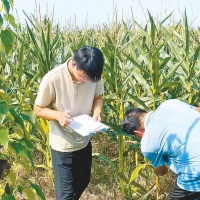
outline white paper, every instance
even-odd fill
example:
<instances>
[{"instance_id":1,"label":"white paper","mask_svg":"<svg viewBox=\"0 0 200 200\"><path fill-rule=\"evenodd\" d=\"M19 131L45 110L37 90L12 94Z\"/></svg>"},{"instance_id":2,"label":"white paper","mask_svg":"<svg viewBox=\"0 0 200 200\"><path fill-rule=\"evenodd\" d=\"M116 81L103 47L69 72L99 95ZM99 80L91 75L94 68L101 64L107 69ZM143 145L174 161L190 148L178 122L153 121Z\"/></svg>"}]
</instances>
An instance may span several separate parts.
<instances>
[{"instance_id":1,"label":"white paper","mask_svg":"<svg viewBox=\"0 0 200 200\"><path fill-rule=\"evenodd\" d=\"M86 136L91 135L95 133L107 130L110 127L98 121L94 121L94 119L88 115L86 114L83 115L81 115L74 117L73 118L74 122L73 120L68 126L78 133L83 136Z\"/></svg>"}]
</instances>

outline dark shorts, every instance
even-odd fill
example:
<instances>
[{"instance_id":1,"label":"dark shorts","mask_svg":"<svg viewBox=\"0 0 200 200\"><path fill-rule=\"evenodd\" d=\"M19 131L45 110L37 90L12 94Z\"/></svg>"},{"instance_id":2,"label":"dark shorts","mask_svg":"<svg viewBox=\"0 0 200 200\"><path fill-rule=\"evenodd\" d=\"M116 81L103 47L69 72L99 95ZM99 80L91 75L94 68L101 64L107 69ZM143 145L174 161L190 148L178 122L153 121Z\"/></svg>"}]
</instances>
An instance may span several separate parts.
<instances>
[{"instance_id":1,"label":"dark shorts","mask_svg":"<svg viewBox=\"0 0 200 200\"><path fill-rule=\"evenodd\" d=\"M170 192L167 200L200 200L200 192L193 192L184 190L177 186L177 183L172 189Z\"/></svg>"},{"instance_id":2,"label":"dark shorts","mask_svg":"<svg viewBox=\"0 0 200 200\"><path fill-rule=\"evenodd\" d=\"M54 179L56 194L56 200L78 200L90 181L91 170L92 158L92 149L91 142L89 142L89 144L84 148L80 150L72 152L61 152L51 149L52 162L54 174Z\"/></svg>"}]
</instances>

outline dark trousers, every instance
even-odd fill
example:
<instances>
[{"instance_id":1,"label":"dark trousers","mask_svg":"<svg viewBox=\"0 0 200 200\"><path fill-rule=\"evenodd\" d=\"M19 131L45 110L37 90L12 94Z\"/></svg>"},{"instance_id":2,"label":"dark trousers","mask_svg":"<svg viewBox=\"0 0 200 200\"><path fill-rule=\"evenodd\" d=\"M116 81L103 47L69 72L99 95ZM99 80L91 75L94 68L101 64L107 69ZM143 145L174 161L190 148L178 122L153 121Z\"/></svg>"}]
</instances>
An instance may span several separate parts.
<instances>
[{"instance_id":1,"label":"dark trousers","mask_svg":"<svg viewBox=\"0 0 200 200\"><path fill-rule=\"evenodd\" d=\"M200 192L192 192L184 190L177 186L177 183L172 189L169 194L169 196L167 200L200 200Z\"/></svg>"},{"instance_id":2,"label":"dark trousers","mask_svg":"<svg viewBox=\"0 0 200 200\"><path fill-rule=\"evenodd\" d=\"M90 181L91 170L92 158L92 149L91 142L89 142L89 144L83 149L76 151L68 153L66 152L61 152L51 149L52 161L53 168L54 174L54 179L56 194L56 200L78 200L85 189L88 185Z\"/></svg>"}]
</instances>

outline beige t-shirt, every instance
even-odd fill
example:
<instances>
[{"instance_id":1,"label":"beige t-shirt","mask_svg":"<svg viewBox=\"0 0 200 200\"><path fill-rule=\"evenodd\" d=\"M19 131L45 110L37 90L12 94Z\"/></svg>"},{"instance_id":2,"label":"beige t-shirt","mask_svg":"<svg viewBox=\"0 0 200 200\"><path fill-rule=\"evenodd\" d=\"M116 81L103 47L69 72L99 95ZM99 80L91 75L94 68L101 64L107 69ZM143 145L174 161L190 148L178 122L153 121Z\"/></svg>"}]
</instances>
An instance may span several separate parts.
<instances>
[{"instance_id":1,"label":"beige t-shirt","mask_svg":"<svg viewBox=\"0 0 200 200\"><path fill-rule=\"evenodd\" d=\"M103 84L101 80L96 83L90 82L78 83L73 81L71 76L68 70L67 64L71 58L64 63L53 69L44 76L40 85L38 94L35 103L36 105L44 107L48 107L54 110L63 111L60 104L63 104L66 109L72 111L71 114L72 117L77 116L83 114L90 114L92 108L93 102L95 96L100 95L104 93L104 89ZM58 121L50 120L50 145L52 149L63 152L69 152L78 150L83 148L89 143L90 136L83 137L77 133L67 126L65 127L61 126Z\"/></svg>"}]
</instances>

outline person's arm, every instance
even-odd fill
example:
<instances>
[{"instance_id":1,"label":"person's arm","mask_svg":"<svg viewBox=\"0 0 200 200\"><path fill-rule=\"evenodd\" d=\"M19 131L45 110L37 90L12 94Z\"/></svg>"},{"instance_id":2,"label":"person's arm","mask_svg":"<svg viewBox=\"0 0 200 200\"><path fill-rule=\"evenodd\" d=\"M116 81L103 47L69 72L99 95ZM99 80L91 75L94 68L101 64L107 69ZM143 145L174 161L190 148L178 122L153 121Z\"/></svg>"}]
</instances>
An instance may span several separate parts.
<instances>
[{"instance_id":1,"label":"person's arm","mask_svg":"<svg viewBox=\"0 0 200 200\"><path fill-rule=\"evenodd\" d=\"M94 97L93 106L93 117L95 121L101 121L101 113L103 109L103 102L102 95L99 95Z\"/></svg>"},{"instance_id":2,"label":"person's arm","mask_svg":"<svg viewBox=\"0 0 200 200\"><path fill-rule=\"evenodd\" d=\"M57 120L60 124L62 126L66 126L70 124L71 122L71 120L70 111L64 112L53 110L47 107L42 107L35 104L34 107L34 113L39 117L49 120Z\"/></svg>"},{"instance_id":3,"label":"person's arm","mask_svg":"<svg viewBox=\"0 0 200 200\"><path fill-rule=\"evenodd\" d=\"M165 165L154 168L154 171L157 176L161 176L165 175L168 171L168 169L167 165L163 164Z\"/></svg>"},{"instance_id":4,"label":"person's arm","mask_svg":"<svg viewBox=\"0 0 200 200\"><path fill-rule=\"evenodd\" d=\"M159 150L159 145L160 147L159 142L156 147L156 143L154 147L155 152L148 152L146 149L147 146L145 145L141 145L141 149L144 156L144 157L148 159L152 165L154 169L155 174L159 176L163 176L164 175L168 172L168 168L165 162L164 155L163 157L163 152ZM161 153L156 153L156 152L160 152Z\"/></svg>"}]
</instances>

